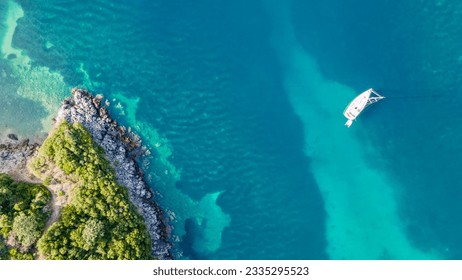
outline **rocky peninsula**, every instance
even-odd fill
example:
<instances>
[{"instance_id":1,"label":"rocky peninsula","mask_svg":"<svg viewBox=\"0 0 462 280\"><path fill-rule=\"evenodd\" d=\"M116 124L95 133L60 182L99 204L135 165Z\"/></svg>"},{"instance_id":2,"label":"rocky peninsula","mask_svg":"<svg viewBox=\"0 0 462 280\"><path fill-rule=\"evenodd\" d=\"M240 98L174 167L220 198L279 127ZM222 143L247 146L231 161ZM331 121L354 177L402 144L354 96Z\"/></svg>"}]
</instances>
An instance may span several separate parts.
<instances>
[{"instance_id":1,"label":"rocky peninsula","mask_svg":"<svg viewBox=\"0 0 462 280\"><path fill-rule=\"evenodd\" d=\"M59 130L58 125L66 122L70 127L74 124L82 125L91 136L93 142L103 149L106 159L114 170L116 182L127 189L129 199L143 219L150 239L150 251L152 257L160 259L172 259L171 246L169 239L170 230L164 219L163 212L153 198L153 193L144 178L143 173L137 163L137 157L141 156L146 152L146 148L142 147L140 138L131 131L120 125L111 117L107 108L102 105L102 96L93 96L87 91L80 89L73 89L71 97L65 99L55 118L56 124L54 130ZM35 156L35 164L44 166L43 162L37 163L37 156L40 144L30 144L28 140L18 140L16 136L10 135L9 139L5 144L0 144L0 173L6 173L17 180L32 182L41 181L27 172L26 163ZM51 178L49 174L35 174L43 181L48 181L45 185L61 183L61 178L65 177L64 172L56 179ZM111 205L97 207L110 209L109 216L125 211L123 207L115 209ZM90 216L88 224L94 224L93 229L98 227L99 221ZM84 235L89 232L86 226L83 230ZM82 232L82 229L76 229L76 232ZM49 220L47 227L51 226ZM36 168L35 173L40 169Z\"/></svg>"}]
</instances>

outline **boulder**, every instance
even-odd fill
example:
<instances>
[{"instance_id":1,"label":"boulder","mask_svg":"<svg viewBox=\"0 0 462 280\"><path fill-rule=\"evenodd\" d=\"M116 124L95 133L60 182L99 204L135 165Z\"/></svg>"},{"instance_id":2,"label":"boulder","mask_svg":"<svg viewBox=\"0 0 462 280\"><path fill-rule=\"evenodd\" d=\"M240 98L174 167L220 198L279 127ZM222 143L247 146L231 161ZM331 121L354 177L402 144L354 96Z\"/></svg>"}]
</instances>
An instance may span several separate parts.
<instances>
[{"instance_id":1,"label":"boulder","mask_svg":"<svg viewBox=\"0 0 462 280\"><path fill-rule=\"evenodd\" d=\"M7 137L12 140L17 141L18 140L18 136L16 134L10 133L12 134L8 134Z\"/></svg>"}]
</instances>

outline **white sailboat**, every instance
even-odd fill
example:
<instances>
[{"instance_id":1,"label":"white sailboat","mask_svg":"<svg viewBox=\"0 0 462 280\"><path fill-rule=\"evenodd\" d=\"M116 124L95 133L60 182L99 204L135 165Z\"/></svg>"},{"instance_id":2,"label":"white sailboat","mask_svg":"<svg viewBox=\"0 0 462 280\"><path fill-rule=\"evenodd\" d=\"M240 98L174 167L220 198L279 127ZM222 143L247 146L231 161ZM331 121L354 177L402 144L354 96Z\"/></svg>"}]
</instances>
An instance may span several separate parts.
<instances>
[{"instance_id":1,"label":"white sailboat","mask_svg":"<svg viewBox=\"0 0 462 280\"><path fill-rule=\"evenodd\" d=\"M349 128L353 122L363 110L372 104L379 101L385 97L381 95L371 88L363 92L353 99L345 109L343 114L348 119L345 125Z\"/></svg>"}]
</instances>

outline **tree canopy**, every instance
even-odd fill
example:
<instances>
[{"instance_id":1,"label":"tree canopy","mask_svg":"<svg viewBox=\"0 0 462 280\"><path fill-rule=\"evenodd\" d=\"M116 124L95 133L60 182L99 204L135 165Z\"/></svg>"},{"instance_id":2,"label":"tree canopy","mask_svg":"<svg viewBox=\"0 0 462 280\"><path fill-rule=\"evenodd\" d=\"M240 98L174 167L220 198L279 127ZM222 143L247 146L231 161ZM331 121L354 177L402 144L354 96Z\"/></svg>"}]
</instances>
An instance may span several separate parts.
<instances>
[{"instance_id":1,"label":"tree canopy","mask_svg":"<svg viewBox=\"0 0 462 280\"><path fill-rule=\"evenodd\" d=\"M41 235L49 215L49 211L46 207L50 200L51 196L50 192L42 185L23 182L16 182L9 176L5 174L0 174L0 259L32 259L36 241ZM15 240L9 244L10 249L6 245L6 240Z\"/></svg>"},{"instance_id":2,"label":"tree canopy","mask_svg":"<svg viewBox=\"0 0 462 280\"><path fill-rule=\"evenodd\" d=\"M38 241L39 252L47 258L52 259L150 259L151 242L143 219L129 200L127 188L117 183L114 171L105 156L104 150L95 143L90 134L82 124L78 123L70 124L64 121L51 133L40 148L38 154L29 165L35 174L44 180L51 176L57 181L66 180L74 185L71 194L71 202L62 209L60 219L51 226ZM59 175L59 172L49 172L58 168L66 175Z\"/></svg>"}]
</instances>

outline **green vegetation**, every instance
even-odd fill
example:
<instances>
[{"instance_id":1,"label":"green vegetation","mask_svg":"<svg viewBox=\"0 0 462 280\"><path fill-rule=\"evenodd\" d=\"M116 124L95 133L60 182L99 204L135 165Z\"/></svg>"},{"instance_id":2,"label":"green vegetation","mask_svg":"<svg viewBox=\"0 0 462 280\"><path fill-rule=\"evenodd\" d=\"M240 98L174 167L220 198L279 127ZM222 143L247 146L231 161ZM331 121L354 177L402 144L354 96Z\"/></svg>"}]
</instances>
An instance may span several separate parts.
<instances>
[{"instance_id":1,"label":"green vegetation","mask_svg":"<svg viewBox=\"0 0 462 280\"><path fill-rule=\"evenodd\" d=\"M41 234L40 230L40 226L38 222L35 217L31 216L27 216L23 213L21 213L14 218L12 230L16 233L17 238L22 245L28 247L35 243Z\"/></svg>"},{"instance_id":2,"label":"green vegetation","mask_svg":"<svg viewBox=\"0 0 462 280\"><path fill-rule=\"evenodd\" d=\"M50 177L48 177L44 179L42 183L44 186L49 186L51 183L52 178Z\"/></svg>"},{"instance_id":3,"label":"green vegetation","mask_svg":"<svg viewBox=\"0 0 462 280\"><path fill-rule=\"evenodd\" d=\"M36 175L44 180L50 176L57 181L65 181L72 182L74 186L71 192L71 202L62 209L60 219L52 225L38 241L39 252L48 259L150 259L150 239L142 218L136 211L133 205L129 202L127 189L116 182L114 171L105 157L104 150L94 143L88 131L79 123L70 124L63 122L50 135L39 150L38 156L31 162L30 167Z\"/></svg>"},{"instance_id":4,"label":"green vegetation","mask_svg":"<svg viewBox=\"0 0 462 280\"><path fill-rule=\"evenodd\" d=\"M33 254L35 250L35 244L42 232L50 212L45 209L51 197L50 193L45 187L41 185L22 182L15 182L12 178L5 174L0 174L0 259L33 259ZM7 247L6 240L10 241Z\"/></svg>"}]
</instances>

